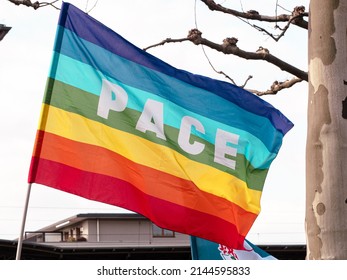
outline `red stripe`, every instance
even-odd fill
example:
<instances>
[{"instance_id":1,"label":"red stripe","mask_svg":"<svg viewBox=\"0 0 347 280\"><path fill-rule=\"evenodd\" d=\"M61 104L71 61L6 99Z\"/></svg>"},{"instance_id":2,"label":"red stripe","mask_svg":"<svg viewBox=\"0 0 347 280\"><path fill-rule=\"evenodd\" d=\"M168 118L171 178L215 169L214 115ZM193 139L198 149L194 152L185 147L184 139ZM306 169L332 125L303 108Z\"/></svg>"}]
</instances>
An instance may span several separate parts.
<instances>
[{"instance_id":1,"label":"red stripe","mask_svg":"<svg viewBox=\"0 0 347 280\"><path fill-rule=\"evenodd\" d=\"M73 194L89 199L121 207L144 215L160 227L210 240L237 249L243 249L243 244L245 236L239 234L235 225L215 216L166 201L146 194L138 189L128 182L113 177L80 170L63 164L43 159L34 158L32 160L32 165L37 167L35 177L31 176L31 182L45 185Z\"/></svg>"}]
</instances>

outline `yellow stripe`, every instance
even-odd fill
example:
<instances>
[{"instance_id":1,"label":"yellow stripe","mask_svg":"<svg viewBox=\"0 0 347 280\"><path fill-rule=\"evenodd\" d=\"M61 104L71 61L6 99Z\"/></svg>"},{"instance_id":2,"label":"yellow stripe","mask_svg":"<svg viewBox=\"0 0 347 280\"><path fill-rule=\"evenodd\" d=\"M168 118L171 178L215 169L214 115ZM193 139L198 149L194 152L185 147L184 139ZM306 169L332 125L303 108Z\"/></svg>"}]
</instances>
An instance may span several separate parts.
<instances>
[{"instance_id":1,"label":"yellow stripe","mask_svg":"<svg viewBox=\"0 0 347 280\"><path fill-rule=\"evenodd\" d=\"M229 174L225 173L210 166L193 161L187 158L175 151L167 147L156 144L129 133L114 129L74 113L68 112L55 107L44 104L42 110L42 121L39 129L76 141L89 144L103 147L121 155L135 162L193 182L201 190L226 199L238 205L244 209L255 214L259 214L260 210L260 204L261 192L256 190L248 189L245 182Z\"/></svg>"}]
</instances>

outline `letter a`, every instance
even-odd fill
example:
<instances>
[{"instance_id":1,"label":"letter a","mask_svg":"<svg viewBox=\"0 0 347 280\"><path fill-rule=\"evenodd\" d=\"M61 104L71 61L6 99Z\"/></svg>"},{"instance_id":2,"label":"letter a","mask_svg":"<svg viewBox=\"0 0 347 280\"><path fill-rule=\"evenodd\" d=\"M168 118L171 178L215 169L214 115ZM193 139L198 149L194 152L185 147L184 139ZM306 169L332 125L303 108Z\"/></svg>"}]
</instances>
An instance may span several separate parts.
<instances>
[{"instance_id":1,"label":"letter a","mask_svg":"<svg viewBox=\"0 0 347 280\"><path fill-rule=\"evenodd\" d=\"M151 131L155 133L157 137L166 140L164 133L163 109L163 103L154 100L148 99L144 106L143 112L142 113L136 125L136 129L144 133L146 133L146 131Z\"/></svg>"}]
</instances>

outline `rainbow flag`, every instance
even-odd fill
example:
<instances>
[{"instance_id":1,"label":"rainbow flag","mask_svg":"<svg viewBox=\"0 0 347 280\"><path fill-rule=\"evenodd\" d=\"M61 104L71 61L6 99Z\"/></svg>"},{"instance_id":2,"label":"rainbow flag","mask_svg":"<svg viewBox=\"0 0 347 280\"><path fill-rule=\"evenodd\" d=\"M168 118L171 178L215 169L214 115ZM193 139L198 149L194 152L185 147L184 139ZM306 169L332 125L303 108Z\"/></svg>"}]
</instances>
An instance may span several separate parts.
<instances>
[{"instance_id":1,"label":"rainbow flag","mask_svg":"<svg viewBox=\"0 0 347 280\"><path fill-rule=\"evenodd\" d=\"M242 248L244 239L260 210L260 198L269 166L278 153L283 137L293 125L278 110L254 95L228 83L189 73L175 68L136 47L110 29L70 4L63 2L57 30L52 62L42 107L41 117L34 148L28 181L44 185L93 200L122 207L146 216L160 227L208 239L235 248Z\"/></svg>"}]
</instances>

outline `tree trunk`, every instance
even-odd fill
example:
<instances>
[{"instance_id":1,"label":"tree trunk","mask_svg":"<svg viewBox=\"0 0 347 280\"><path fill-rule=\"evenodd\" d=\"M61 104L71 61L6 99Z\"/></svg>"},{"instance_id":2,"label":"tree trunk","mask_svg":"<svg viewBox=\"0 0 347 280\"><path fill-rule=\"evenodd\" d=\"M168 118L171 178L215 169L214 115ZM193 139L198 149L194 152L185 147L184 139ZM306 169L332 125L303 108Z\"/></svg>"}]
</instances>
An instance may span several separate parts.
<instances>
[{"instance_id":1,"label":"tree trunk","mask_svg":"<svg viewBox=\"0 0 347 280\"><path fill-rule=\"evenodd\" d=\"M347 259L347 0L331 0L327 1L311 0L310 7L309 42L309 89L308 112L308 128L306 154L306 221L307 243L307 259Z\"/></svg>"}]
</instances>

